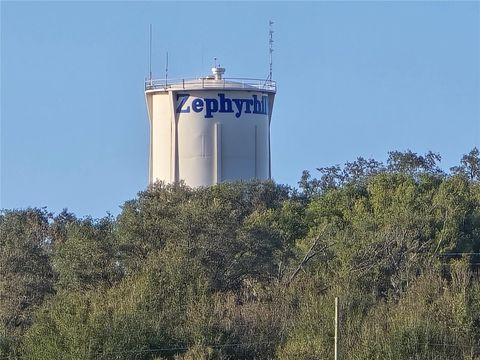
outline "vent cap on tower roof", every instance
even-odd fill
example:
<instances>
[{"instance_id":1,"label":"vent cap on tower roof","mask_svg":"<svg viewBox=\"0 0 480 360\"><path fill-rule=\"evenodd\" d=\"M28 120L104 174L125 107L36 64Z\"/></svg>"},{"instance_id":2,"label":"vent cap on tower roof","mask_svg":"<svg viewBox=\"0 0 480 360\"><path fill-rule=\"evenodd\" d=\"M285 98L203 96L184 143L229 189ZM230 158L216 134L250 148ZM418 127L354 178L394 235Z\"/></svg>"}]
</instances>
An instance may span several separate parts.
<instances>
[{"instance_id":1,"label":"vent cap on tower roof","mask_svg":"<svg viewBox=\"0 0 480 360\"><path fill-rule=\"evenodd\" d=\"M215 78L215 80L221 80L222 78L222 76L225 72L225 68L218 66L216 66L211 69L213 74Z\"/></svg>"}]
</instances>

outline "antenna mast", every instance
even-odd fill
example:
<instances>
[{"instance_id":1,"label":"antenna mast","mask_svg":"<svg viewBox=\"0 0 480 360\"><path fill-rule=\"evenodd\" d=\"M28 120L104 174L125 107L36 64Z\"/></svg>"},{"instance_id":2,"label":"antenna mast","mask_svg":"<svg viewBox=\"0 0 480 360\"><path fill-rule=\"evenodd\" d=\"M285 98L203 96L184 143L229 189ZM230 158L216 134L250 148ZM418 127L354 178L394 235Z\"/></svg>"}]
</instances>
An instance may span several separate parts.
<instances>
[{"instance_id":1,"label":"antenna mast","mask_svg":"<svg viewBox=\"0 0 480 360\"><path fill-rule=\"evenodd\" d=\"M273 35L274 31L273 30L273 25L274 23L271 19L269 22L269 48L270 62L269 67L270 65L269 72L269 80L272 80L272 76L273 58L273 44L274 40L273 39Z\"/></svg>"},{"instance_id":2,"label":"antenna mast","mask_svg":"<svg viewBox=\"0 0 480 360\"><path fill-rule=\"evenodd\" d=\"M150 24L149 29L149 80L152 80L152 24Z\"/></svg>"},{"instance_id":3,"label":"antenna mast","mask_svg":"<svg viewBox=\"0 0 480 360\"><path fill-rule=\"evenodd\" d=\"M166 61L165 76L165 86L169 85L168 84L168 50L166 53Z\"/></svg>"}]
</instances>

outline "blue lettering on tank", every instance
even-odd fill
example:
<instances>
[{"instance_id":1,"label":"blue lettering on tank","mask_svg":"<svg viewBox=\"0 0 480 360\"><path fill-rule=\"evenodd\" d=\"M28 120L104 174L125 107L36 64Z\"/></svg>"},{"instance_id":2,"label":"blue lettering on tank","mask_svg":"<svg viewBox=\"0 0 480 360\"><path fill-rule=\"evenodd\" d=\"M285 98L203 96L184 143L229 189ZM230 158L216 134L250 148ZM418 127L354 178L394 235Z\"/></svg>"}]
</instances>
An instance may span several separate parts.
<instances>
[{"instance_id":1,"label":"blue lettering on tank","mask_svg":"<svg viewBox=\"0 0 480 360\"><path fill-rule=\"evenodd\" d=\"M239 118L241 116L243 107L244 99L232 99L237 109L237 112L235 113L235 117Z\"/></svg>"},{"instance_id":2,"label":"blue lettering on tank","mask_svg":"<svg viewBox=\"0 0 480 360\"><path fill-rule=\"evenodd\" d=\"M190 111L190 107L188 106L185 108L183 108L184 105L189 97L189 94L182 94L178 93L177 96L177 102L178 104L176 110L177 113L189 113ZM180 98L180 102L179 100Z\"/></svg>"},{"instance_id":3,"label":"blue lettering on tank","mask_svg":"<svg viewBox=\"0 0 480 360\"><path fill-rule=\"evenodd\" d=\"M231 113L233 112L232 105L232 100L228 98L225 98L225 94L221 93L218 94L220 106L219 112L222 113Z\"/></svg>"},{"instance_id":4,"label":"blue lettering on tank","mask_svg":"<svg viewBox=\"0 0 480 360\"><path fill-rule=\"evenodd\" d=\"M192 102L192 110L197 113L202 111L204 107L204 103L202 99L200 98L195 98Z\"/></svg>"},{"instance_id":5,"label":"blue lettering on tank","mask_svg":"<svg viewBox=\"0 0 480 360\"><path fill-rule=\"evenodd\" d=\"M218 93L218 98L194 98L191 103L191 108L194 112L198 113L205 111L204 118L213 118L215 113L234 113L236 118L240 117L244 114L259 114L268 115L268 96L262 95L260 99L258 95L252 95L251 98L227 98L224 93ZM191 94L183 93L177 93L177 100L176 113L190 113L190 106L186 103Z\"/></svg>"},{"instance_id":6,"label":"blue lettering on tank","mask_svg":"<svg viewBox=\"0 0 480 360\"><path fill-rule=\"evenodd\" d=\"M209 98L205 98L205 103L206 113L205 118L211 118L213 117L212 113L214 113L218 111L218 103L217 99Z\"/></svg>"}]
</instances>

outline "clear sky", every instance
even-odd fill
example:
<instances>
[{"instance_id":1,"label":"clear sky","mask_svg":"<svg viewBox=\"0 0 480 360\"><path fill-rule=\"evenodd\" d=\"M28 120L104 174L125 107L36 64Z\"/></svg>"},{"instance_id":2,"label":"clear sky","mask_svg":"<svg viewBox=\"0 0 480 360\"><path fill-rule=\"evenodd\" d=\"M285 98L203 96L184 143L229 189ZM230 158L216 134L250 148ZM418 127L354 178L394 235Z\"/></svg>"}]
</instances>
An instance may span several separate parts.
<instances>
[{"instance_id":1,"label":"clear sky","mask_svg":"<svg viewBox=\"0 0 480 360\"><path fill-rule=\"evenodd\" d=\"M458 164L461 156L480 144L480 2L107 2L9 2L1 1L1 208L47 207L57 213L65 207L79 215L104 216L107 211L118 215L121 205L147 187L149 130L142 83L148 72L148 27L153 24L153 77L164 77L165 53L169 51L169 78L180 78L209 74L215 56L226 69L226 77L265 78L268 74L268 19L275 21L273 78L279 82L272 122L272 175L277 182L296 186L303 170L308 168L315 175L315 168L343 163L364 155L385 162L389 150L410 150L423 154L430 149L443 155L441 166L445 169Z\"/></svg>"}]
</instances>

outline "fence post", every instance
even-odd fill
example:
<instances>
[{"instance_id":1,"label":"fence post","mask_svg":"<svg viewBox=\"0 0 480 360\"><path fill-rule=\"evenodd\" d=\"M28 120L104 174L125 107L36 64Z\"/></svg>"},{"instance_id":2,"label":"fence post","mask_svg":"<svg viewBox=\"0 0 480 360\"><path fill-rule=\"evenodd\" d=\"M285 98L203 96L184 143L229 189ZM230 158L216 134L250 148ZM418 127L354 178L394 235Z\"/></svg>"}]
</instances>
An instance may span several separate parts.
<instances>
[{"instance_id":1,"label":"fence post","mask_svg":"<svg viewBox=\"0 0 480 360\"><path fill-rule=\"evenodd\" d=\"M335 297L335 317L334 321L335 327L334 342L334 360L338 360L338 320L339 316L338 307L338 297Z\"/></svg>"}]
</instances>

